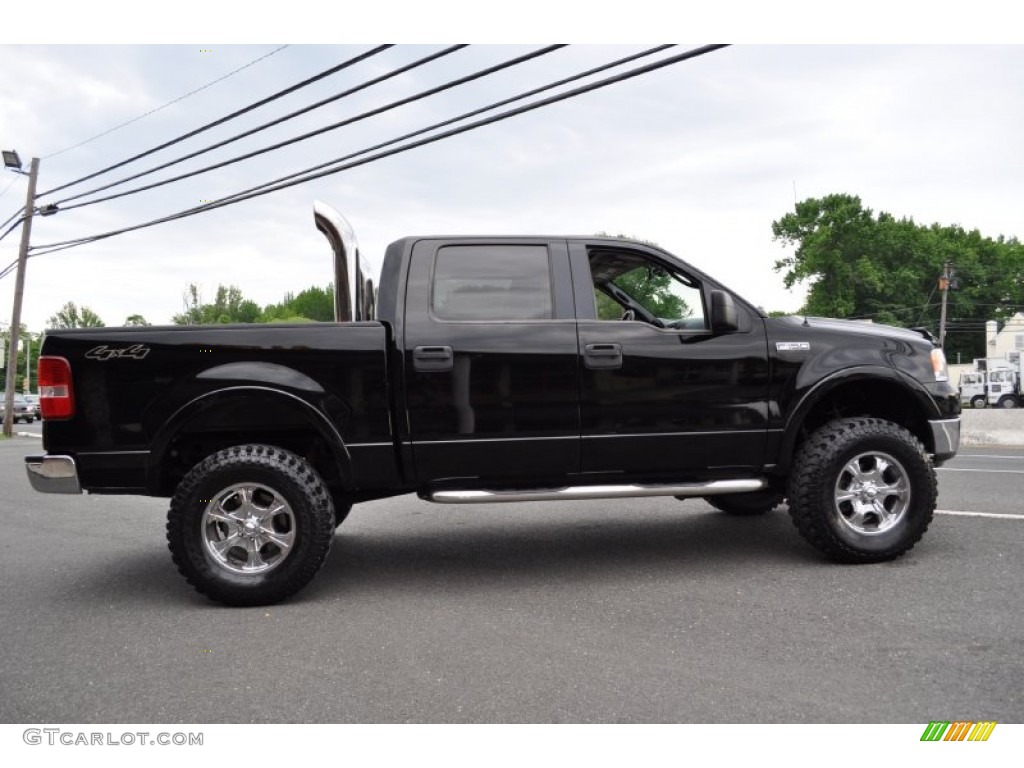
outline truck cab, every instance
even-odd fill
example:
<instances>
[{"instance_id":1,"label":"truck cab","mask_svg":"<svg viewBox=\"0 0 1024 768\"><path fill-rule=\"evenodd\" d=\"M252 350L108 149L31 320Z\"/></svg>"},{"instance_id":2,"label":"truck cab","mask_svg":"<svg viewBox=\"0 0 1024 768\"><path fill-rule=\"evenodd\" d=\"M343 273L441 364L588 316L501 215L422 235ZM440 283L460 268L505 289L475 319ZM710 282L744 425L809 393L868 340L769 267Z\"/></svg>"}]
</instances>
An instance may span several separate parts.
<instances>
[{"instance_id":1,"label":"truck cab","mask_svg":"<svg viewBox=\"0 0 1024 768\"><path fill-rule=\"evenodd\" d=\"M958 389L962 406L969 405L973 408L982 408L986 406L988 398L987 396L986 371L966 371L960 374Z\"/></svg>"},{"instance_id":2,"label":"truck cab","mask_svg":"<svg viewBox=\"0 0 1024 768\"><path fill-rule=\"evenodd\" d=\"M1020 407L1020 375L1016 369L1007 367L987 370L987 402L990 407L1011 408Z\"/></svg>"}]
</instances>

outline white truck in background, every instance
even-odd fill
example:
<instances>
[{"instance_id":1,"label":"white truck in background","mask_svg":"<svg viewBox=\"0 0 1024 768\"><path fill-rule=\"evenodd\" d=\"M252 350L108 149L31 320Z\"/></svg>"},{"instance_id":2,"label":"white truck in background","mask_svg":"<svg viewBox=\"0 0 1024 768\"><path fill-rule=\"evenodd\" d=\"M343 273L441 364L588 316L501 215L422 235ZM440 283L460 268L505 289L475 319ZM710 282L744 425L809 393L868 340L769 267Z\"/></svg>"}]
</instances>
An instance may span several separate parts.
<instances>
[{"instance_id":1,"label":"white truck in background","mask_svg":"<svg viewBox=\"0 0 1024 768\"><path fill-rule=\"evenodd\" d=\"M974 360L975 369L961 374L959 385L961 403L976 408L988 407L1015 408L1024 406L1024 394L1021 390L1021 377L1019 353L1003 358L978 358Z\"/></svg>"},{"instance_id":2,"label":"white truck in background","mask_svg":"<svg viewBox=\"0 0 1024 768\"><path fill-rule=\"evenodd\" d=\"M972 370L961 373L959 383L960 400L963 407L984 408L987 403L986 371Z\"/></svg>"},{"instance_id":3,"label":"white truck in background","mask_svg":"<svg viewBox=\"0 0 1024 768\"><path fill-rule=\"evenodd\" d=\"M1007 367L987 371L987 402L990 407L1013 408L1020 407L1021 400L1020 374L1018 369Z\"/></svg>"}]
</instances>

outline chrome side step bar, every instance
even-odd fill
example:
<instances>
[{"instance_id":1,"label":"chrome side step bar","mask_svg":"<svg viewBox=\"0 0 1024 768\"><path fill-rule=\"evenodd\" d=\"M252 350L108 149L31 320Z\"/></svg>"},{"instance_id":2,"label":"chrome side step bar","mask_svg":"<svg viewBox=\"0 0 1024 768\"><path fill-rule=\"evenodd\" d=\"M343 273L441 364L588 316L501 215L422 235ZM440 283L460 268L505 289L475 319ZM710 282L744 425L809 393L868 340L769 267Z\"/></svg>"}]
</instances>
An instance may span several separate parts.
<instances>
[{"instance_id":1,"label":"chrome side step bar","mask_svg":"<svg viewBox=\"0 0 1024 768\"><path fill-rule=\"evenodd\" d=\"M752 492L766 488L767 482L763 479L752 478L688 483L585 486L524 490L497 491L481 490L440 490L421 495L425 500L437 503L453 504L605 499L656 496L673 496L696 497Z\"/></svg>"}]
</instances>

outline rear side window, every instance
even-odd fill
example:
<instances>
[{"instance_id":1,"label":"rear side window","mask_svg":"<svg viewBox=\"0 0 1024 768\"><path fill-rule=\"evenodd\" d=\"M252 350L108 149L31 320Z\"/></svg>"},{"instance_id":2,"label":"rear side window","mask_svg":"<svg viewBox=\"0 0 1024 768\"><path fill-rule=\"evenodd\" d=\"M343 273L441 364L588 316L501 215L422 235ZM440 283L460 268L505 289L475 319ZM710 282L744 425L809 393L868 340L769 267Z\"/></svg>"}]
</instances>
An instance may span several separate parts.
<instances>
[{"instance_id":1,"label":"rear side window","mask_svg":"<svg viewBox=\"0 0 1024 768\"><path fill-rule=\"evenodd\" d=\"M438 319L453 320L540 320L553 318L553 308L548 247L541 245L468 245L443 247L438 251L435 262L432 297L432 312Z\"/></svg>"}]
</instances>

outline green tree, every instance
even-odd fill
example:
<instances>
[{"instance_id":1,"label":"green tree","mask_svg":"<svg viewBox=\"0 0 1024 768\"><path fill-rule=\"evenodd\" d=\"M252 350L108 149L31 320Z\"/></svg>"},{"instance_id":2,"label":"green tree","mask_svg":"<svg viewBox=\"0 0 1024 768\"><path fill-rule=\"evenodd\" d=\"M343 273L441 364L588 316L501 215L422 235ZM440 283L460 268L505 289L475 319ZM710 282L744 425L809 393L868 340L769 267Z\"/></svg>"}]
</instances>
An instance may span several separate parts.
<instances>
[{"instance_id":1,"label":"green tree","mask_svg":"<svg viewBox=\"0 0 1024 768\"><path fill-rule=\"evenodd\" d=\"M782 273L786 288L806 283L809 289L803 313L828 317L864 318L899 326L925 325L937 334L940 296L936 284L946 262L953 264L957 289L948 293L947 358L960 351L966 359L985 354L983 320L1006 318L1024 306L1024 247L1015 239L983 237L978 231L967 231L956 225L919 225L909 218L898 219L886 212L875 213L863 205L859 197L842 193L800 201L794 211L771 223L774 239L796 250L775 262L774 269Z\"/></svg>"},{"instance_id":2,"label":"green tree","mask_svg":"<svg viewBox=\"0 0 1024 768\"><path fill-rule=\"evenodd\" d=\"M201 294L197 285L190 283L183 298L184 312L172 316L173 323L182 325L199 324L253 323L261 321L261 310L255 302L244 298L240 289L235 286L218 285L214 301L210 303L203 302Z\"/></svg>"},{"instance_id":3,"label":"green tree","mask_svg":"<svg viewBox=\"0 0 1024 768\"><path fill-rule=\"evenodd\" d=\"M80 310L74 302L69 301L64 305L52 316L47 321L49 328L64 329L86 327L103 327L105 324L95 312L87 306L82 306Z\"/></svg>"},{"instance_id":4,"label":"green tree","mask_svg":"<svg viewBox=\"0 0 1024 768\"><path fill-rule=\"evenodd\" d=\"M150 326L151 324L140 314L132 314L125 319L124 326Z\"/></svg>"},{"instance_id":5,"label":"green tree","mask_svg":"<svg viewBox=\"0 0 1024 768\"><path fill-rule=\"evenodd\" d=\"M13 363L15 367L15 391L21 393L37 392L37 364L42 334L36 334L29 331L24 324L20 324L19 337L19 346L16 354L11 355L9 325L5 323L3 329L0 333L0 343L3 349L0 368L5 376L7 367ZM25 376L29 377L29 387L25 387ZM4 379L0 378L0 390L2 392Z\"/></svg>"},{"instance_id":6,"label":"green tree","mask_svg":"<svg viewBox=\"0 0 1024 768\"><path fill-rule=\"evenodd\" d=\"M334 320L334 304L333 283L325 287L313 286L302 291L298 294L286 293L281 303L268 305L264 308L262 318L264 322L294 322L311 321L328 322Z\"/></svg>"}]
</instances>

